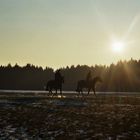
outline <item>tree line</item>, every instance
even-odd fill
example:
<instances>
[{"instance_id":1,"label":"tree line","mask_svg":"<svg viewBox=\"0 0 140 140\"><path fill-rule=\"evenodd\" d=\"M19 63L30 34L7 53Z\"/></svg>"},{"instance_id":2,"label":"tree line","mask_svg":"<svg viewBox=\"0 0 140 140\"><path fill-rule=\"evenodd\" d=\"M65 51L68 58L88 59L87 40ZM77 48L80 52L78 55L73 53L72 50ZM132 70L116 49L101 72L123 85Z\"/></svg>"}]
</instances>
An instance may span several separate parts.
<instances>
[{"instance_id":1,"label":"tree line","mask_svg":"<svg viewBox=\"0 0 140 140\"><path fill-rule=\"evenodd\" d=\"M66 68L60 68L61 72L61 73L65 78L65 82L63 86L63 90L74 90L76 89L77 81L80 80L85 79L88 72L91 71L93 77L97 76L101 77L103 81L102 83L97 85L96 89L99 91L110 91L125 92L129 91L138 92L140 91L140 60L134 60L132 59L128 61L120 61L116 64L111 64L110 66L102 65L89 66L85 65L81 65L73 66L75 65L64 67ZM15 66L11 66L11 64L6 65L8 66L0 66L0 89L13 90L44 90L44 86L46 85L49 80L54 79L54 69L47 67L44 69L41 67L35 66L30 64L26 64L28 65L22 67L17 64Z\"/></svg>"}]
</instances>

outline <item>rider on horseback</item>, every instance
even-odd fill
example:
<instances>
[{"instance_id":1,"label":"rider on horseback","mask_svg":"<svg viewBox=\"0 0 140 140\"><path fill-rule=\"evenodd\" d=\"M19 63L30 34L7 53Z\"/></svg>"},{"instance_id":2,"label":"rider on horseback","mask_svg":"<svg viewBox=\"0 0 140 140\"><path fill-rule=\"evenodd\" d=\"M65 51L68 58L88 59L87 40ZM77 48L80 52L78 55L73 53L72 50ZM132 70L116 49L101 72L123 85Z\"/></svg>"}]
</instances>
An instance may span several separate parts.
<instances>
[{"instance_id":1,"label":"rider on horseback","mask_svg":"<svg viewBox=\"0 0 140 140\"><path fill-rule=\"evenodd\" d=\"M53 80L49 80L47 83L47 90L49 90L49 93L52 93L53 88L56 92L57 94L57 90L60 89L60 93L62 96L62 85L64 82L64 78L65 77L61 76L60 69L56 71L55 74L55 79Z\"/></svg>"},{"instance_id":2,"label":"rider on horseback","mask_svg":"<svg viewBox=\"0 0 140 140\"><path fill-rule=\"evenodd\" d=\"M56 71L55 74L55 81L60 82L62 78L60 71L60 69Z\"/></svg>"},{"instance_id":3,"label":"rider on horseback","mask_svg":"<svg viewBox=\"0 0 140 140\"><path fill-rule=\"evenodd\" d=\"M90 83L92 79L92 76L91 71L89 71L86 77L86 83L89 88L90 84Z\"/></svg>"},{"instance_id":4,"label":"rider on horseback","mask_svg":"<svg viewBox=\"0 0 140 140\"><path fill-rule=\"evenodd\" d=\"M91 71L89 71L86 77L86 79L87 83L92 80L92 78Z\"/></svg>"}]
</instances>

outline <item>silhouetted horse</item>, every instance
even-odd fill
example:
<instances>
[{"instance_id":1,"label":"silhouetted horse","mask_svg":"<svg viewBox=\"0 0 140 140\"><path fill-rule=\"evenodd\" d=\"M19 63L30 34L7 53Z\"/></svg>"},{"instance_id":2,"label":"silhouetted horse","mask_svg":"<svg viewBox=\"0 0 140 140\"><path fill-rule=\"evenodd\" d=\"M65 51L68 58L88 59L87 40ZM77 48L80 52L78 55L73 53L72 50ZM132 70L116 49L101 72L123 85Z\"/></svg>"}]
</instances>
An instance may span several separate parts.
<instances>
[{"instance_id":1,"label":"silhouetted horse","mask_svg":"<svg viewBox=\"0 0 140 140\"><path fill-rule=\"evenodd\" d=\"M94 95L96 95L95 92L95 86L97 82L102 82L101 78L97 76L97 77L94 78L88 82L89 81L83 80L78 81L77 86L77 87L76 91L80 93L78 94L82 93L83 95L83 88L89 89L88 90L88 95L92 89L94 93Z\"/></svg>"},{"instance_id":2,"label":"silhouetted horse","mask_svg":"<svg viewBox=\"0 0 140 140\"><path fill-rule=\"evenodd\" d=\"M56 92L57 95L57 92L58 88L60 91L61 96L62 94L62 85L64 82L64 77L61 77L61 79L59 81L53 80L48 81L46 88L47 91L48 89L49 93L52 93L53 88ZM53 93L53 95L54 95L54 94Z\"/></svg>"}]
</instances>

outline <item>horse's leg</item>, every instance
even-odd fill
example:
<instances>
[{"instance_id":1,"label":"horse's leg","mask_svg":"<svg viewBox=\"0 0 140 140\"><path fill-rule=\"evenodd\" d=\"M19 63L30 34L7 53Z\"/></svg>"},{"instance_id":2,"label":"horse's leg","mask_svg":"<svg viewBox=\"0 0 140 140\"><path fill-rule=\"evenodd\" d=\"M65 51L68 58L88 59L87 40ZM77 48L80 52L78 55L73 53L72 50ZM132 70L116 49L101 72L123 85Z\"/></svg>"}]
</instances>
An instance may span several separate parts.
<instances>
[{"instance_id":1,"label":"horse's leg","mask_svg":"<svg viewBox=\"0 0 140 140\"><path fill-rule=\"evenodd\" d=\"M52 97L53 97L55 93L52 92L52 88L51 91Z\"/></svg>"},{"instance_id":2,"label":"horse's leg","mask_svg":"<svg viewBox=\"0 0 140 140\"><path fill-rule=\"evenodd\" d=\"M95 88L91 89L93 90L95 97L96 95Z\"/></svg>"},{"instance_id":3,"label":"horse's leg","mask_svg":"<svg viewBox=\"0 0 140 140\"><path fill-rule=\"evenodd\" d=\"M81 88L81 92L82 98L81 97L82 101L84 101L86 100L86 97L84 95L83 88Z\"/></svg>"},{"instance_id":4,"label":"horse's leg","mask_svg":"<svg viewBox=\"0 0 140 140\"><path fill-rule=\"evenodd\" d=\"M79 86L77 84L76 92L79 92L80 90Z\"/></svg>"},{"instance_id":5,"label":"horse's leg","mask_svg":"<svg viewBox=\"0 0 140 140\"><path fill-rule=\"evenodd\" d=\"M76 92L78 92L78 98L80 95L80 91L79 87L77 87Z\"/></svg>"},{"instance_id":6,"label":"horse's leg","mask_svg":"<svg viewBox=\"0 0 140 140\"><path fill-rule=\"evenodd\" d=\"M82 97L84 94L83 93L83 89L81 87L81 93Z\"/></svg>"},{"instance_id":7,"label":"horse's leg","mask_svg":"<svg viewBox=\"0 0 140 140\"><path fill-rule=\"evenodd\" d=\"M52 94L52 89L50 89L50 94Z\"/></svg>"},{"instance_id":8,"label":"horse's leg","mask_svg":"<svg viewBox=\"0 0 140 140\"><path fill-rule=\"evenodd\" d=\"M54 94L51 89L51 97L55 96L54 95Z\"/></svg>"},{"instance_id":9,"label":"horse's leg","mask_svg":"<svg viewBox=\"0 0 140 140\"><path fill-rule=\"evenodd\" d=\"M60 94L62 98L62 87L60 87Z\"/></svg>"},{"instance_id":10,"label":"horse's leg","mask_svg":"<svg viewBox=\"0 0 140 140\"><path fill-rule=\"evenodd\" d=\"M51 94L51 90L49 88L49 96Z\"/></svg>"},{"instance_id":11,"label":"horse's leg","mask_svg":"<svg viewBox=\"0 0 140 140\"><path fill-rule=\"evenodd\" d=\"M78 92L78 98L80 95L80 89Z\"/></svg>"},{"instance_id":12,"label":"horse's leg","mask_svg":"<svg viewBox=\"0 0 140 140\"><path fill-rule=\"evenodd\" d=\"M82 95L82 89L79 89L79 95Z\"/></svg>"},{"instance_id":13,"label":"horse's leg","mask_svg":"<svg viewBox=\"0 0 140 140\"><path fill-rule=\"evenodd\" d=\"M48 93L50 96L51 92L51 88L48 88L48 92L50 93Z\"/></svg>"},{"instance_id":14,"label":"horse's leg","mask_svg":"<svg viewBox=\"0 0 140 140\"><path fill-rule=\"evenodd\" d=\"M80 95L82 91L81 90L79 87L79 95Z\"/></svg>"},{"instance_id":15,"label":"horse's leg","mask_svg":"<svg viewBox=\"0 0 140 140\"><path fill-rule=\"evenodd\" d=\"M80 95L80 90L78 89L76 89L77 95L78 98Z\"/></svg>"},{"instance_id":16,"label":"horse's leg","mask_svg":"<svg viewBox=\"0 0 140 140\"><path fill-rule=\"evenodd\" d=\"M88 95L89 95L91 88L88 88Z\"/></svg>"},{"instance_id":17,"label":"horse's leg","mask_svg":"<svg viewBox=\"0 0 140 140\"><path fill-rule=\"evenodd\" d=\"M81 92L81 88L79 84L80 83L77 83L77 87L76 92L78 92L78 98L80 96Z\"/></svg>"}]
</instances>

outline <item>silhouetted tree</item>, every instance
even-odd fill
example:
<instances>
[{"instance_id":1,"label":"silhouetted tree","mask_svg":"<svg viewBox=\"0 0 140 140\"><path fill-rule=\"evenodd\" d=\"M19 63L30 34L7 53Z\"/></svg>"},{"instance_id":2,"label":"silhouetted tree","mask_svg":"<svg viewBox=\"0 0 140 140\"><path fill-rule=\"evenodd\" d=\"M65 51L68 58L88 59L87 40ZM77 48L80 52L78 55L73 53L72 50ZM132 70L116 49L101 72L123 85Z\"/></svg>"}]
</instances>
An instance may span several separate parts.
<instances>
[{"instance_id":1,"label":"silhouetted tree","mask_svg":"<svg viewBox=\"0 0 140 140\"><path fill-rule=\"evenodd\" d=\"M131 59L130 61L120 61L116 64L112 64L109 66L97 65L89 67L90 66L84 65L78 65L76 66L72 65L71 67L67 66L66 68L61 68L61 73L64 77L65 81L65 83L63 87L64 90L75 90L76 88L77 81L80 80L85 79L88 72L91 71L92 77L99 76L103 79L103 83L97 86L97 90L102 91L140 91L140 60L135 60ZM0 66L0 89L9 89L30 90L43 90L44 84L45 86L48 80L54 79L54 70L51 68L47 67L44 69L41 67L35 66L31 64L27 64L27 65L22 67L17 64L16 63L13 67L10 63L6 66Z\"/></svg>"}]
</instances>

